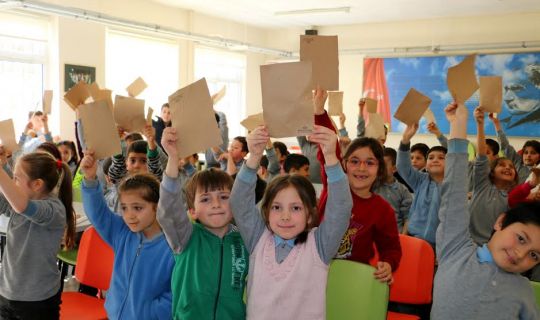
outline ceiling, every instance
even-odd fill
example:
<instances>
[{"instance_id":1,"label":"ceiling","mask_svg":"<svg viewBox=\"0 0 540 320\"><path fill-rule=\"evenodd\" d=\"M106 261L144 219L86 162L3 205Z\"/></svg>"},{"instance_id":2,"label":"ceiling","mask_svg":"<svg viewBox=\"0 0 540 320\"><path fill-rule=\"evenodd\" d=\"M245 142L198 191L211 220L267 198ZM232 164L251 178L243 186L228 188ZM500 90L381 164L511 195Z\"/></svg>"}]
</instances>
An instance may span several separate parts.
<instances>
[{"instance_id":1,"label":"ceiling","mask_svg":"<svg viewBox=\"0 0 540 320\"><path fill-rule=\"evenodd\" d=\"M274 0L268 1L242 0L153 0L152 1L167 5L191 10L211 16L215 16L251 25L268 28L278 28L299 27L306 28L318 26L339 25L438 18L467 16L490 15L540 11L540 0L355 0ZM284 15L275 15L276 12L283 11L307 10L339 7L350 7L350 12L333 12L311 13Z\"/></svg>"}]
</instances>

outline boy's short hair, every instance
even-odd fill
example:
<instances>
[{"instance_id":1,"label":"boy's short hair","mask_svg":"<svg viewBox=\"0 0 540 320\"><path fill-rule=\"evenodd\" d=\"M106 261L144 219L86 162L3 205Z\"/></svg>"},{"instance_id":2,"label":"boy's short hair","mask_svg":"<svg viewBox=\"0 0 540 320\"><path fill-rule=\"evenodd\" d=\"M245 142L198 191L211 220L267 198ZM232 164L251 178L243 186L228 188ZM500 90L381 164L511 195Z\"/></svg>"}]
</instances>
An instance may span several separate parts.
<instances>
[{"instance_id":1,"label":"boy's short hair","mask_svg":"<svg viewBox=\"0 0 540 320\"><path fill-rule=\"evenodd\" d=\"M429 146L427 144L423 143L415 143L411 148L410 153L416 152L420 152L427 160L427 156L430 150Z\"/></svg>"},{"instance_id":2,"label":"boy's short hair","mask_svg":"<svg viewBox=\"0 0 540 320\"><path fill-rule=\"evenodd\" d=\"M236 140L242 144L242 152L246 152L247 153L249 152L246 138L242 136L238 136L233 139Z\"/></svg>"},{"instance_id":3,"label":"boy's short hair","mask_svg":"<svg viewBox=\"0 0 540 320\"><path fill-rule=\"evenodd\" d=\"M187 203L188 209L194 209L194 202L197 191L199 190L205 193L210 191L219 190L232 190L233 180L231 176L222 170L214 168L203 170L196 173L188 180L184 189L184 193Z\"/></svg>"},{"instance_id":4,"label":"boy's short hair","mask_svg":"<svg viewBox=\"0 0 540 320\"><path fill-rule=\"evenodd\" d=\"M527 147L532 147L535 151L535 152L540 154L540 142L536 140L529 140L527 141L526 141L522 148L523 150Z\"/></svg>"},{"instance_id":5,"label":"boy's short hair","mask_svg":"<svg viewBox=\"0 0 540 320\"><path fill-rule=\"evenodd\" d=\"M43 112L41 111L34 111L36 112L30 111L28 117L28 119L30 119L34 116L43 116Z\"/></svg>"},{"instance_id":6,"label":"boy's short hair","mask_svg":"<svg viewBox=\"0 0 540 320\"><path fill-rule=\"evenodd\" d=\"M524 202L519 204L515 207L507 211L501 222L501 229L503 229L510 225L514 223L531 224L540 227L540 202L536 201L530 202Z\"/></svg>"},{"instance_id":7,"label":"boy's short hair","mask_svg":"<svg viewBox=\"0 0 540 320\"><path fill-rule=\"evenodd\" d=\"M435 146L431 148L430 148L428 152L427 151L427 155L428 157L430 153L435 152L441 152L446 155L447 153L447 148L442 146ZM427 157L426 158L427 160Z\"/></svg>"},{"instance_id":8,"label":"boy's short hair","mask_svg":"<svg viewBox=\"0 0 540 320\"><path fill-rule=\"evenodd\" d=\"M278 149L279 151L282 156L287 156L289 153L286 145L282 142L278 141L274 141L273 144L274 149Z\"/></svg>"},{"instance_id":9,"label":"boy's short hair","mask_svg":"<svg viewBox=\"0 0 540 320\"><path fill-rule=\"evenodd\" d=\"M310 165L309 159L303 155L299 154L288 154L285 159L283 164L284 172L289 173L291 169L299 170L302 167L306 165Z\"/></svg>"},{"instance_id":10,"label":"boy's short hair","mask_svg":"<svg viewBox=\"0 0 540 320\"><path fill-rule=\"evenodd\" d=\"M218 114L218 113L214 112L214 114L216 122L218 125L219 127L220 117Z\"/></svg>"},{"instance_id":11,"label":"boy's short hair","mask_svg":"<svg viewBox=\"0 0 540 320\"><path fill-rule=\"evenodd\" d=\"M396 150L390 147L384 147L384 156L390 158L393 165L396 165L397 158L397 154Z\"/></svg>"},{"instance_id":12,"label":"boy's short hair","mask_svg":"<svg viewBox=\"0 0 540 320\"><path fill-rule=\"evenodd\" d=\"M494 155L498 155L500 150L500 146L498 142L492 139L488 138L486 139L485 140L486 144L490 150L491 150Z\"/></svg>"},{"instance_id":13,"label":"boy's short hair","mask_svg":"<svg viewBox=\"0 0 540 320\"><path fill-rule=\"evenodd\" d=\"M161 110L163 110L165 108L170 108L169 103L165 103L161 106Z\"/></svg>"},{"instance_id":14,"label":"boy's short hair","mask_svg":"<svg viewBox=\"0 0 540 320\"><path fill-rule=\"evenodd\" d=\"M126 156L129 156L130 153L142 153L146 154L147 152L147 147L148 145L146 141L142 140L137 140L130 144L130 145L127 150Z\"/></svg>"},{"instance_id":15,"label":"boy's short hair","mask_svg":"<svg viewBox=\"0 0 540 320\"><path fill-rule=\"evenodd\" d=\"M124 138L125 141L129 140L133 142L135 141L144 140L142 135L140 133L136 132L134 132L127 134Z\"/></svg>"},{"instance_id":16,"label":"boy's short hair","mask_svg":"<svg viewBox=\"0 0 540 320\"><path fill-rule=\"evenodd\" d=\"M269 163L269 161L266 155L263 155L261 158L260 162L260 166L266 168L267 170Z\"/></svg>"}]
</instances>

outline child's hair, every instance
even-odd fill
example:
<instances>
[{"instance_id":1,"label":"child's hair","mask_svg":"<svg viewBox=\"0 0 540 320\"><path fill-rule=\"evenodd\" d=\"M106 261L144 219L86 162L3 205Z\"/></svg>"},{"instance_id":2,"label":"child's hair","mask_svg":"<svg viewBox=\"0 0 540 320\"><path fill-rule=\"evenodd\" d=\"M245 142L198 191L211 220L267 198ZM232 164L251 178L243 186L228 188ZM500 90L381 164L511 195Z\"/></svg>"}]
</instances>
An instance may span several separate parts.
<instances>
[{"instance_id":1,"label":"child's hair","mask_svg":"<svg viewBox=\"0 0 540 320\"><path fill-rule=\"evenodd\" d=\"M492 139L488 138L486 139L485 140L486 144L488 148L492 151L493 155L498 155L500 150L500 147L498 142Z\"/></svg>"},{"instance_id":2,"label":"child's hair","mask_svg":"<svg viewBox=\"0 0 540 320\"><path fill-rule=\"evenodd\" d=\"M531 224L535 225L540 227L540 202L536 201L526 202L521 203L515 207L507 211L501 222L501 229L503 229L510 225L514 223Z\"/></svg>"},{"instance_id":3,"label":"child's hair","mask_svg":"<svg viewBox=\"0 0 540 320\"><path fill-rule=\"evenodd\" d=\"M397 154L396 150L390 147L385 147L384 150L384 156L386 157L390 157L391 161L394 166L396 165L397 158Z\"/></svg>"},{"instance_id":4,"label":"child's hair","mask_svg":"<svg viewBox=\"0 0 540 320\"><path fill-rule=\"evenodd\" d=\"M66 221L67 227L64 236L64 244L67 249L73 248L75 241L75 223L76 219L72 204L73 199L72 192L72 179L70 170L68 166L60 160L55 158L47 153L34 152L23 156L19 160L20 165L30 180L42 179L44 183L45 192L49 194L58 192L58 197L64 206L66 211Z\"/></svg>"},{"instance_id":5,"label":"child's hair","mask_svg":"<svg viewBox=\"0 0 540 320\"><path fill-rule=\"evenodd\" d=\"M28 119L30 120L33 116L42 116L43 114L43 112L41 111L35 111L37 112L30 111L28 115Z\"/></svg>"},{"instance_id":6,"label":"child's hair","mask_svg":"<svg viewBox=\"0 0 540 320\"><path fill-rule=\"evenodd\" d=\"M76 147L73 141L67 140L62 140L56 144L58 148L60 146L65 146L71 149L72 156L69 161L71 163L78 163L78 155Z\"/></svg>"},{"instance_id":7,"label":"child's hair","mask_svg":"<svg viewBox=\"0 0 540 320\"><path fill-rule=\"evenodd\" d=\"M249 152L246 138L242 136L238 136L233 139L243 144L242 145L242 152L246 152L247 153Z\"/></svg>"},{"instance_id":8,"label":"child's hair","mask_svg":"<svg viewBox=\"0 0 540 320\"><path fill-rule=\"evenodd\" d=\"M51 142L42 142L36 149L36 151L40 151L45 152L49 154L55 158L57 160L62 160L60 152L55 144Z\"/></svg>"},{"instance_id":9,"label":"child's hair","mask_svg":"<svg viewBox=\"0 0 540 320\"><path fill-rule=\"evenodd\" d=\"M144 140L142 135L140 133L136 132L131 132L133 133L130 133L124 137L124 140L127 141L135 142L136 141Z\"/></svg>"},{"instance_id":10,"label":"child's hair","mask_svg":"<svg viewBox=\"0 0 540 320\"><path fill-rule=\"evenodd\" d=\"M525 148L530 147L534 149L535 151L535 152L540 154L540 142L536 140L529 140L525 142L522 149L524 150Z\"/></svg>"},{"instance_id":11,"label":"child's hair","mask_svg":"<svg viewBox=\"0 0 540 320\"><path fill-rule=\"evenodd\" d=\"M427 156L430 150L429 146L424 143L417 143L413 145L410 150L410 153L419 152L422 154L423 154L424 158L427 159Z\"/></svg>"},{"instance_id":12,"label":"child's hair","mask_svg":"<svg viewBox=\"0 0 540 320\"><path fill-rule=\"evenodd\" d=\"M278 149L281 155L281 156L285 156L289 155L289 152L286 145L282 142L278 141L274 141L273 144L274 149Z\"/></svg>"},{"instance_id":13,"label":"child's hair","mask_svg":"<svg viewBox=\"0 0 540 320\"><path fill-rule=\"evenodd\" d=\"M447 148L442 146L435 146L431 148L430 148L428 152L427 153L426 160L428 155L429 156L430 153L435 152L441 152L446 155L447 153Z\"/></svg>"},{"instance_id":14,"label":"child's hair","mask_svg":"<svg viewBox=\"0 0 540 320\"><path fill-rule=\"evenodd\" d=\"M161 110L163 110L165 108L169 108L169 106L170 108L169 103L165 103L161 106Z\"/></svg>"},{"instance_id":15,"label":"child's hair","mask_svg":"<svg viewBox=\"0 0 540 320\"><path fill-rule=\"evenodd\" d=\"M509 159L505 157L499 157L494 160L490 163L490 167L489 178L492 183L494 182L495 176L495 169L499 163L503 162L504 161L508 161L511 165L514 171L514 179L513 183L511 187L516 186L519 182L519 176L515 167L512 161L512 160Z\"/></svg>"},{"instance_id":16,"label":"child's hair","mask_svg":"<svg viewBox=\"0 0 540 320\"><path fill-rule=\"evenodd\" d=\"M319 224L319 220L317 208L316 192L311 182L305 177L298 175L286 175L274 178L267 187L261 204L261 213L268 228L269 226L269 216L273 201L279 192L289 187L293 187L297 192L307 212L308 216L311 220L307 225L305 230L298 235L295 240L295 244L303 243L307 240L307 236L310 230Z\"/></svg>"},{"instance_id":17,"label":"child's hair","mask_svg":"<svg viewBox=\"0 0 540 320\"><path fill-rule=\"evenodd\" d=\"M221 190L232 190L233 181L232 177L225 172L221 170L214 168L203 170L196 173L190 178L186 184L184 191L185 198L187 203L188 209L194 209L195 197L198 189L205 193L210 191Z\"/></svg>"},{"instance_id":18,"label":"child's hair","mask_svg":"<svg viewBox=\"0 0 540 320\"><path fill-rule=\"evenodd\" d=\"M369 190L373 190L383 182L386 176L386 168L384 160L384 154L383 147L377 139L366 137L361 137L353 140L347 149L343 157L343 161L347 161L351 154L358 149L365 148L365 147L369 148L375 157L378 163L377 177Z\"/></svg>"},{"instance_id":19,"label":"child's hair","mask_svg":"<svg viewBox=\"0 0 540 320\"><path fill-rule=\"evenodd\" d=\"M147 142L143 140L137 140L130 144L130 146L128 147L126 155L128 155L131 153L142 153L146 154L147 152Z\"/></svg>"},{"instance_id":20,"label":"child's hair","mask_svg":"<svg viewBox=\"0 0 540 320\"><path fill-rule=\"evenodd\" d=\"M218 125L219 127L220 117L217 113L218 112L214 112L214 114L216 122Z\"/></svg>"},{"instance_id":21,"label":"child's hair","mask_svg":"<svg viewBox=\"0 0 540 320\"><path fill-rule=\"evenodd\" d=\"M310 165L309 159L303 155L299 154L288 154L285 159L283 165L285 173L289 173L291 169L299 170L302 167L306 165Z\"/></svg>"},{"instance_id":22,"label":"child's hair","mask_svg":"<svg viewBox=\"0 0 540 320\"><path fill-rule=\"evenodd\" d=\"M142 199L149 202L157 204L159 200L159 195L160 183L158 179L153 175L148 173L137 173L139 174L130 175L123 179L118 188L118 192L120 196L125 192L132 191L139 191Z\"/></svg>"},{"instance_id":23,"label":"child's hair","mask_svg":"<svg viewBox=\"0 0 540 320\"><path fill-rule=\"evenodd\" d=\"M269 161L266 155L263 155L261 158L260 162L260 166L265 168L266 169L268 168L269 162Z\"/></svg>"}]
</instances>

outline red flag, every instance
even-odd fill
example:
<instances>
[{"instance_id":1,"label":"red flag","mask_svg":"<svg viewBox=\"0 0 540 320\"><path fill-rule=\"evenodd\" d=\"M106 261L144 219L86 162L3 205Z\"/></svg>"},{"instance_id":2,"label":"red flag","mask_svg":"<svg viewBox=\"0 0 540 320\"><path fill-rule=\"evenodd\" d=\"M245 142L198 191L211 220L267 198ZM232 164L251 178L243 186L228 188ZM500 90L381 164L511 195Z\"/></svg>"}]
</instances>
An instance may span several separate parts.
<instances>
[{"instance_id":1,"label":"red flag","mask_svg":"<svg viewBox=\"0 0 540 320\"><path fill-rule=\"evenodd\" d=\"M385 123L391 124L391 116L388 91L384 69L384 58L364 58L363 92L363 96L378 100L377 113L381 115ZM367 114L365 110L364 119L368 119Z\"/></svg>"}]
</instances>

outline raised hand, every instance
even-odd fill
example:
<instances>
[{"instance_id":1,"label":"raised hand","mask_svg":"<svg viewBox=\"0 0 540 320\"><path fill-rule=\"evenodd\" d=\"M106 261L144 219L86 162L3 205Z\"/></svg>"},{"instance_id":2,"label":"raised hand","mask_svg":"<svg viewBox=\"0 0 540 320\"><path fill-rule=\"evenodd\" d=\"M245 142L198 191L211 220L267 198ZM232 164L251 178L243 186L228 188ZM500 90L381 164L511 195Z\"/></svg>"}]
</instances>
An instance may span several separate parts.
<instances>
[{"instance_id":1,"label":"raised hand","mask_svg":"<svg viewBox=\"0 0 540 320\"><path fill-rule=\"evenodd\" d=\"M318 143L321 147L325 160L326 165L336 165L339 161L336 155L336 149L337 137L335 133L330 129L323 126L315 125L314 128L313 133L308 136L309 141L314 143Z\"/></svg>"},{"instance_id":2,"label":"raised hand","mask_svg":"<svg viewBox=\"0 0 540 320\"><path fill-rule=\"evenodd\" d=\"M416 133L419 127L419 125L417 121L416 123L415 123L411 125L407 125L403 133L402 139L402 143L405 144L409 144L412 138Z\"/></svg>"},{"instance_id":3,"label":"raised hand","mask_svg":"<svg viewBox=\"0 0 540 320\"><path fill-rule=\"evenodd\" d=\"M442 133L438 127L435 122L431 122L427 124L427 130L431 133L438 137L438 135L439 137Z\"/></svg>"},{"instance_id":4,"label":"raised hand","mask_svg":"<svg viewBox=\"0 0 540 320\"><path fill-rule=\"evenodd\" d=\"M490 113L489 112L488 117L492 122L494 124L495 128L497 131L501 130L501 126L500 121L496 116L494 113Z\"/></svg>"},{"instance_id":5,"label":"raised hand","mask_svg":"<svg viewBox=\"0 0 540 320\"><path fill-rule=\"evenodd\" d=\"M468 112L465 106L460 104L453 103L448 105L445 109L446 118L447 118L450 124L450 138L459 138L466 139L467 122Z\"/></svg>"},{"instance_id":6,"label":"raised hand","mask_svg":"<svg viewBox=\"0 0 540 320\"><path fill-rule=\"evenodd\" d=\"M164 150L167 154L169 158L174 158L176 161L178 158L178 152L176 142L177 142L177 138L176 129L172 127L166 127L163 131L162 135L162 139L161 143Z\"/></svg>"},{"instance_id":7,"label":"raised hand","mask_svg":"<svg viewBox=\"0 0 540 320\"><path fill-rule=\"evenodd\" d=\"M483 126L484 124L484 120L485 116L483 108L480 106L479 106L475 108L473 115L477 124L480 126Z\"/></svg>"},{"instance_id":8,"label":"raised hand","mask_svg":"<svg viewBox=\"0 0 540 320\"><path fill-rule=\"evenodd\" d=\"M143 130L143 134L146 138L148 143L148 146L150 150L155 150L157 146L155 139L155 128L150 124L146 124Z\"/></svg>"},{"instance_id":9,"label":"raised hand","mask_svg":"<svg viewBox=\"0 0 540 320\"><path fill-rule=\"evenodd\" d=\"M249 156L246 161L246 165L251 168L254 169L258 168L260 160L262 157L267 144L270 138L267 128L264 126L259 126L254 130L250 132L246 138L248 146L249 152Z\"/></svg>"},{"instance_id":10,"label":"raised hand","mask_svg":"<svg viewBox=\"0 0 540 320\"><path fill-rule=\"evenodd\" d=\"M340 113L339 117L340 129L345 127L345 125L346 117L344 113L342 113L344 112Z\"/></svg>"},{"instance_id":11,"label":"raised hand","mask_svg":"<svg viewBox=\"0 0 540 320\"><path fill-rule=\"evenodd\" d=\"M95 157L95 153L93 149L86 149L84 152L84 156L80 163L80 167L85 179L90 180L95 180L97 175L96 173L97 171L97 160Z\"/></svg>"},{"instance_id":12,"label":"raised hand","mask_svg":"<svg viewBox=\"0 0 540 320\"><path fill-rule=\"evenodd\" d=\"M313 104L315 116L316 115L324 114L325 111L324 108L325 103L328 96L327 91L320 88L318 85L313 94Z\"/></svg>"}]
</instances>

